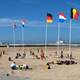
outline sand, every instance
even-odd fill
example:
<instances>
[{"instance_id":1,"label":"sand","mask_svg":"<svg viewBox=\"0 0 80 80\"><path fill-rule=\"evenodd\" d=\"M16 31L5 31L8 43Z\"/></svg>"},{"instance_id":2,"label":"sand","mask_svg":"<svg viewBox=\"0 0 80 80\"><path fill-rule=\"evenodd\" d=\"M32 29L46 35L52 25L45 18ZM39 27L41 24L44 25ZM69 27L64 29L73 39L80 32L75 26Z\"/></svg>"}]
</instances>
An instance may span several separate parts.
<instances>
[{"instance_id":1,"label":"sand","mask_svg":"<svg viewBox=\"0 0 80 80\"><path fill-rule=\"evenodd\" d=\"M47 48L47 52L46 56L47 56L49 57L45 60L44 60L33 58L34 57L30 55L30 50L34 51L35 54L39 56L40 56L40 52L37 52L39 51L37 50L42 48L44 51L44 47L25 47L26 58L22 59L21 58L17 59L15 59L16 53L19 52L22 54L23 52L21 49L21 47L16 47L14 50L12 47L8 48L4 47L0 47L0 52L4 50L5 50L5 55L3 55L0 59L0 80L80 80L80 47L73 47L72 50L73 57L75 58L78 63L79 64L69 65L56 65L58 64L51 65L51 69L49 70L47 69L45 65L46 65L46 63L50 61L54 61L55 59L55 51L58 49L55 47L49 47ZM24 71L18 70L12 71L10 67L11 62L9 60L8 62L9 55L18 65L23 64L28 64L31 68L32 66L32 70L25 70L27 71L23 70ZM67 53L69 53L68 47L63 47L65 48L61 48L59 49L64 51L64 53L65 57ZM6 76L7 73L11 74L9 75L11 76ZM60 55L59 53L58 55Z\"/></svg>"}]
</instances>

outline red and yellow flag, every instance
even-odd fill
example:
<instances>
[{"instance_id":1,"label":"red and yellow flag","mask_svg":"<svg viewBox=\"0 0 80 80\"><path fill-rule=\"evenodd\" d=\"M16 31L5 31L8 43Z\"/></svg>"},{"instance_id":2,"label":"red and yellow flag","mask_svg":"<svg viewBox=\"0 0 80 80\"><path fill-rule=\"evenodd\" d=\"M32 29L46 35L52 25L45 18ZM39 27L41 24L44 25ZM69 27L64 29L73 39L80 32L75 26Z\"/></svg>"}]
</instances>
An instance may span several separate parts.
<instances>
[{"instance_id":1,"label":"red and yellow flag","mask_svg":"<svg viewBox=\"0 0 80 80\"><path fill-rule=\"evenodd\" d=\"M53 18L51 13L47 13L47 18L46 22L48 23L52 23L53 22Z\"/></svg>"},{"instance_id":2,"label":"red and yellow flag","mask_svg":"<svg viewBox=\"0 0 80 80\"><path fill-rule=\"evenodd\" d=\"M71 19L79 20L78 19L79 13L77 9L73 8L71 8Z\"/></svg>"}]
</instances>

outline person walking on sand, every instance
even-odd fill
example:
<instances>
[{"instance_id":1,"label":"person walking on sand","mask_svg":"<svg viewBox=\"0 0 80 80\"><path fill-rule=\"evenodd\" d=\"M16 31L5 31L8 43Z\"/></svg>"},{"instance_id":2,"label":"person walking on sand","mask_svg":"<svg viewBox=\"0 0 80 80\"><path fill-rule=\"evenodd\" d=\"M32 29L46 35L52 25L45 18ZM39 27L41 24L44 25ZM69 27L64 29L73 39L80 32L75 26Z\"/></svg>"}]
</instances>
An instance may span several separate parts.
<instances>
[{"instance_id":1,"label":"person walking on sand","mask_svg":"<svg viewBox=\"0 0 80 80\"><path fill-rule=\"evenodd\" d=\"M0 54L0 59L2 56L2 51Z\"/></svg>"},{"instance_id":2,"label":"person walking on sand","mask_svg":"<svg viewBox=\"0 0 80 80\"><path fill-rule=\"evenodd\" d=\"M63 58L64 56L63 55L63 51L61 51L61 56L59 57Z\"/></svg>"},{"instance_id":3,"label":"person walking on sand","mask_svg":"<svg viewBox=\"0 0 80 80\"><path fill-rule=\"evenodd\" d=\"M39 53L39 49L37 48L38 53Z\"/></svg>"},{"instance_id":4,"label":"person walking on sand","mask_svg":"<svg viewBox=\"0 0 80 80\"><path fill-rule=\"evenodd\" d=\"M70 59L73 59L72 52L70 55Z\"/></svg>"},{"instance_id":5,"label":"person walking on sand","mask_svg":"<svg viewBox=\"0 0 80 80\"><path fill-rule=\"evenodd\" d=\"M41 55L40 53L41 60L45 59L45 55L43 49L41 49Z\"/></svg>"}]
</instances>

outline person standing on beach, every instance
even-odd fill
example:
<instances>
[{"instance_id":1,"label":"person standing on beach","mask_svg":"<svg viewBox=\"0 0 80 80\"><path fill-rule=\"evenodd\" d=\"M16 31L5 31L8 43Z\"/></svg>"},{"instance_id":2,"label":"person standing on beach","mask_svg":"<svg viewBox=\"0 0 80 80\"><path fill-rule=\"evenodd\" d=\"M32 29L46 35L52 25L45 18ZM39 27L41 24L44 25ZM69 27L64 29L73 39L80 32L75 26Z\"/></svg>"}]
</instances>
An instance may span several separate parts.
<instances>
[{"instance_id":1,"label":"person standing on beach","mask_svg":"<svg viewBox=\"0 0 80 80\"><path fill-rule=\"evenodd\" d=\"M37 48L38 53L39 53L39 49Z\"/></svg>"},{"instance_id":2,"label":"person standing on beach","mask_svg":"<svg viewBox=\"0 0 80 80\"><path fill-rule=\"evenodd\" d=\"M43 49L41 49L41 55L40 53L41 59L41 60L45 59L45 55Z\"/></svg>"},{"instance_id":3,"label":"person standing on beach","mask_svg":"<svg viewBox=\"0 0 80 80\"><path fill-rule=\"evenodd\" d=\"M72 53L71 51L70 58L71 59L73 59Z\"/></svg>"},{"instance_id":4,"label":"person standing on beach","mask_svg":"<svg viewBox=\"0 0 80 80\"><path fill-rule=\"evenodd\" d=\"M61 51L61 56L59 57L63 58L63 51Z\"/></svg>"},{"instance_id":5,"label":"person standing on beach","mask_svg":"<svg viewBox=\"0 0 80 80\"><path fill-rule=\"evenodd\" d=\"M0 57L1 59L2 56L2 52L1 50Z\"/></svg>"}]
</instances>

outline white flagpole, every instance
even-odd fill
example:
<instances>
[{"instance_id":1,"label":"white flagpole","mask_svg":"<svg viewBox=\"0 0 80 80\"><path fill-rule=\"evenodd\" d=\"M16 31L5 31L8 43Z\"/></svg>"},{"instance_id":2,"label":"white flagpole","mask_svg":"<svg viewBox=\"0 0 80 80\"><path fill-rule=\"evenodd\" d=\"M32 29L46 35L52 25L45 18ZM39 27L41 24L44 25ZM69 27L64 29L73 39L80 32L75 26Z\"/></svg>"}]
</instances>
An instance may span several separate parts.
<instances>
[{"instance_id":1,"label":"white flagpole","mask_svg":"<svg viewBox=\"0 0 80 80\"><path fill-rule=\"evenodd\" d=\"M71 28L72 25L71 24L72 20L70 18L70 26L69 37L69 53L71 53L71 35L72 29L71 31L72 26Z\"/></svg>"},{"instance_id":2,"label":"white flagpole","mask_svg":"<svg viewBox=\"0 0 80 80\"><path fill-rule=\"evenodd\" d=\"M14 28L15 26L13 24L13 43L15 49L15 32Z\"/></svg>"},{"instance_id":3,"label":"white flagpole","mask_svg":"<svg viewBox=\"0 0 80 80\"><path fill-rule=\"evenodd\" d=\"M25 27L21 26L22 36L22 51L24 51L24 28Z\"/></svg>"},{"instance_id":4,"label":"white flagpole","mask_svg":"<svg viewBox=\"0 0 80 80\"><path fill-rule=\"evenodd\" d=\"M58 24L58 39L57 46L58 44L57 51L58 49L58 54L61 52L59 51L60 45L60 21Z\"/></svg>"},{"instance_id":5,"label":"white flagpole","mask_svg":"<svg viewBox=\"0 0 80 80\"><path fill-rule=\"evenodd\" d=\"M46 26L45 35L45 56L47 53L47 24L46 22Z\"/></svg>"}]
</instances>

